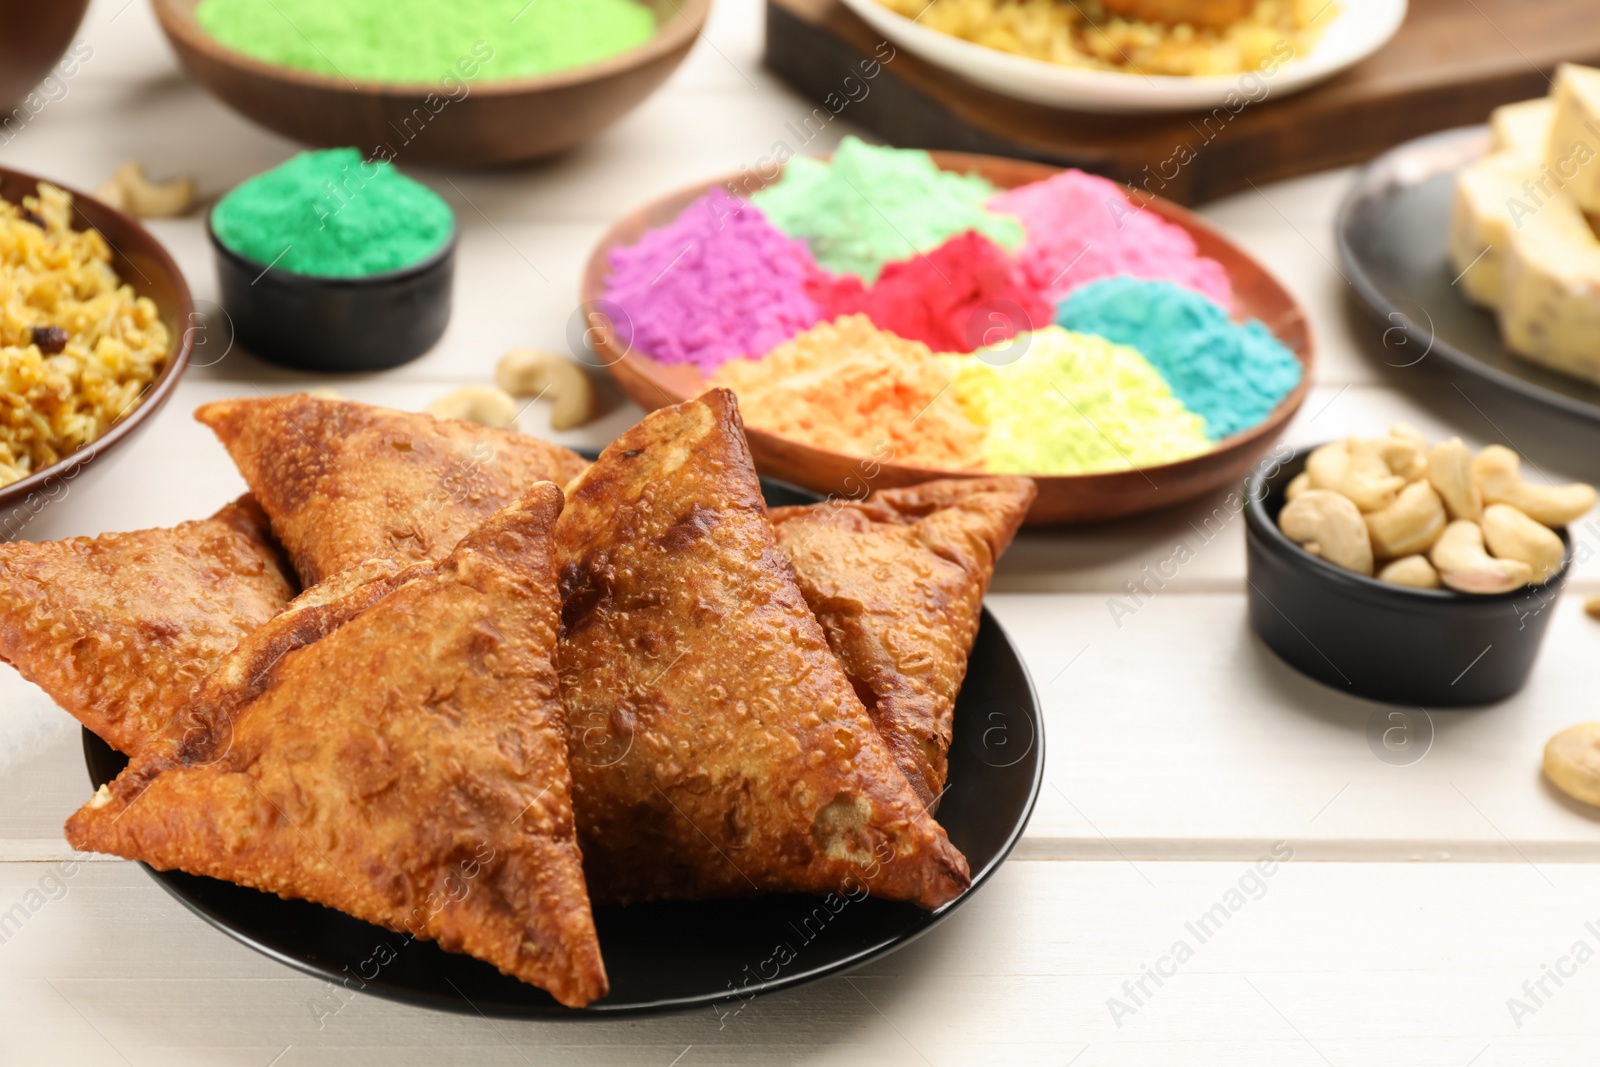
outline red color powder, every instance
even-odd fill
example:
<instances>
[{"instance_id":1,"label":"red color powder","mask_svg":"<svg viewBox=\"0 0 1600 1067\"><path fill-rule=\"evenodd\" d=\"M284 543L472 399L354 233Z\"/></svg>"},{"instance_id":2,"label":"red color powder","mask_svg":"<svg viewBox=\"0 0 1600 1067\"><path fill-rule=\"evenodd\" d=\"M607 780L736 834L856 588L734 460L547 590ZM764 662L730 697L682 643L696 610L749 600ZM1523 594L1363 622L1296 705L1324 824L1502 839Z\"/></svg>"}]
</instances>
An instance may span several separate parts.
<instances>
[{"instance_id":1,"label":"red color powder","mask_svg":"<svg viewBox=\"0 0 1600 1067\"><path fill-rule=\"evenodd\" d=\"M1044 294L1027 282L1003 249L975 231L968 231L950 239L929 253L886 265L875 284L868 289L853 275L830 276L807 284L808 295L822 308L825 319L864 312L877 327L909 340L920 341L936 352L969 352L1051 324L1054 308Z\"/></svg>"}]
</instances>

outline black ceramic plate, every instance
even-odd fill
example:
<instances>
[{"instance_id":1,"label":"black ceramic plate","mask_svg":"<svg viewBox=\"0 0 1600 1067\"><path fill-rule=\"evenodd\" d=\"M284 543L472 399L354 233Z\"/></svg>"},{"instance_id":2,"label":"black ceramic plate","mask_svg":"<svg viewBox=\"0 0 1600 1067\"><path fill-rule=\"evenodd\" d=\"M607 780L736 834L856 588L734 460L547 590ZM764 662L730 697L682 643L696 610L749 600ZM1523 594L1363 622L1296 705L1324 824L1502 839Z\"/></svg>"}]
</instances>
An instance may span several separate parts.
<instances>
[{"instance_id":1,"label":"black ceramic plate","mask_svg":"<svg viewBox=\"0 0 1600 1067\"><path fill-rule=\"evenodd\" d=\"M353 990L447 1011L506 1017L602 1017L692 1008L733 1011L752 995L785 989L840 972L899 948L935 926L976 892L1007 857L1022 833L1038 795L1043 773L1043 721L1027 670L997 621L985 610L956 711L947 790L936 817L971 865L973 885L962 897L932 914L909 904L867 899L846 902L836 913L814 896L771 896L748 900L595 908L595 917L612 993L584 1010L565 1009L543 992L501 974L490 965L405 937L313 903L289 900L205 877L146 869L162 887L208 923L263 954L332 983L321 1009L334 1012ZM84 744L90 779L96 788L119 774L127 760L85 730ZM769 504L812 503L819 498L789 486L764 481Z\"/></svg>"},{"instance_id":2,"label":"black ceramic plate","mask_svg":"<svg viewBox=\"0 0 1600 1067\"><path fill-rule=\"evenodd\" d=\"M1450 130L1422 137L1391 150L1370 164L1342 205L1335 228L1344 272L1361 298L1385 327L1384 361L1401 367L1436 358L1452 369L1586 419L1600 422L1600 388L1550 372L1511 354L1502 346L1494 315L1468 301L1453 283L1457 273L1448 263L1447 238L1457 170L1485 154L1490 142L1486 126Z\"/></svg>"}]
</instances>

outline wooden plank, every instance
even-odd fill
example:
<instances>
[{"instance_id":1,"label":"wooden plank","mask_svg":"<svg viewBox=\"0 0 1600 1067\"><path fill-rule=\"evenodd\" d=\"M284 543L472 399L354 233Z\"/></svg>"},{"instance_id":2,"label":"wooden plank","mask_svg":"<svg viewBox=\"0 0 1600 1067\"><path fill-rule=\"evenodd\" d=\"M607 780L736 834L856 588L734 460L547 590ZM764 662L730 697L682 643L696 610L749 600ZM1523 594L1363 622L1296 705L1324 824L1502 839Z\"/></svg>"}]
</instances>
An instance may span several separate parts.
<instances>
[{"instance_id":1,"label":"wooden plank","mask_svg":"<svg viewBox=\"0 0 1600 1067\"><path fill-rule=\"evenodd\" d=\"M1497 104L1544 94L1556 62L1600 60L1600 29L1588 0L1473 0L1413 0L1405 25L1383 50L1324 86L1279 99L1267 98L1238 110L1155 116L1089 115L1018 101L967 82L904 51L881 50L882 38L837 0L769 0L765 64L810 99L825 102L868 58L892 55L864 98L850 102L848 116L895 144L1016 156L1083 167L1142 185L1183 203L1199 203L1235 189L1357 162L1421 133L1478 122Z\"/></svg>"},{"instance_id":2,"label":"wooden plank","mask_svg":"<svg viewBox=\"0 0 1600 1067\"><path fill-rule=\"evenodd\" d=\"M1279 838L1294 838L1310 860L1600 862L1600 815L1557 795L1539 776L1541 748L1550 735L1590 715L1591 670L1600 630L1575 597L1560 605L1533 681L1522 694L1491 708L1461 712L1398 709L1353 698L1303 678L1272 656L1248 629L1242 595L1160 592L1141 603L1107 594L993 596L990 605L1023 653L1046 712L1046 784L1019 855L1038 858L1241 859ZM90 793L75 732L66 717L7 669L0 672L0 742L9 741L19 704L50 731L48 738L0 774L0 835L17 843L0 846L0 859L47 859L60 853L60 825ZM1381 746L1381 734L1397 724L1412 731L1422 754L1412 761ZM1477 650L1462 653L1464 669Z\"/></svg>"},{"instance_id":3,"label":"wooden plank","mask_svg":"<svg viewBox=\"0 0 1600 1067\"><path fill-rule=\"evenodd\" d=\"M414 410L472 377L437 382L384 378L237 380L213 375L214 369L198 369L180 385L169 406L120 449L88 469L66 494L21 529L20 537L43 540L171 524L206 514L245 488L212 433L191 419L192 410L207 400L291 391L314 384L338 388L347 398ZM1175 590L1216 592L1243 590L1243 524L1229 507L1226 492L1195 504L1124 521L1059 532L1025 532L1001 563L994 589L1009 592L1118 592L1146 566L1155 566L1184 541L1196 556L1171 582ZM1458 432L1474 445L1509 440L1500 431L1511 427L1496 414L1492 419L1462 402L1462 421L1451 423L1400 393L1366 386L1318 385L1284 438L1293 446L1309 445L1350 434L1380 432L1396 420L1410 421L1435 438ZM1550 440L1533 449L1532 427L1517 426L1508 443L1539 457L1539 470L1554 482L1574 478L1600 479L1600 456L1584 453L1583 439ZM600 447L640 417L637 408L621 401L600 420L569 432L552 432L546 405L535 404L524 412L519 426L525 431L576 447ZM1579 526L1578 537L1591 548L1576 573L1582 590L1600 578L1600 527ZM173 477L147 478L140 471L171 470Z\"/></svg>"},{"instance_id":4,"label":"wooden plank","mask_svg":"<svg viewBox=\"0 0 1600 1067\"><path fill-rule=\"evenodd\" d=\"M1578 941L1600 948L1592 923L1600 869L1579 866L1535 870L1521 863L1458 867L1305 863L1295 840L1276 846L1290 860L1257 869L1258 856L1232 863L1058 863L1014 861L947 923L906 949L844 977L732 1009L600 1023L520 1023L427 1012L358 995L319 1028L310 1004L326 987L250 952L190 915L131 864L83 865L57 886L44 864L0 864L0 906L8 910L37 888L45 899L0 946L0 1061L14 1063L410 1065L441 1061L504 1064L959 1064L984 1059L1015 1063L1254 1065L1587 1064L1597 966L1565 959ZM1534 1007L1522 988L1559 963L1570 974ZM1136 991L1145 968L1159 964L1170 976ZM1516 1024L1506 1003L1513 996L1534 1008ZM1181 965L1170 953L1179 941L1193 952ZM1111 1014L1112 997L1133 1010Z\"/></svg>"}]
</instances>

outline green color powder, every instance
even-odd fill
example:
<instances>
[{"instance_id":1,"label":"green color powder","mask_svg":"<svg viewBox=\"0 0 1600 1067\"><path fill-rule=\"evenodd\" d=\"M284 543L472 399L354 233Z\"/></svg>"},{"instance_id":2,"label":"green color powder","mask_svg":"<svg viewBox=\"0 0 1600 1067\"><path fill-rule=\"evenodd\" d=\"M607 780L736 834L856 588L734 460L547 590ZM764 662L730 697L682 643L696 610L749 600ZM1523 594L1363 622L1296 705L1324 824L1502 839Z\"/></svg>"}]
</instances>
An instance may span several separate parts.
<instances>
[{"instance_id":1,"label":"green color powder","mask_svg":"<svg viewBox=\"0 0 1600 1067\"><path fill-rule=\"evenodd\" d=\"M853 137L846 137L830 162L803 157L789 161L779 182L751 198L782 232L807 240L818 263L832 271L858 275L871 284L886 263L933 250L949 238L973 229L1010 250L1022 245L1024 234L1020 220L986 211L985 203L997 190L981 177L939 170L927 152L871 146Z\"/></svg>"},{"instance_id":2,"label":"green color powder","mask_svg":"<svg viewBox=\"0 0 1600 1067\"><path fill-rule=\"evenodd\" d=\"M995 473L1036 474L1074 474L1122 470L1173 462L1212 450L1203 418L1184 407L1155 368L1135 349L1052 326L967 356L943 356L953 375L955 397L969 418L987 429L983 450L986 470Z\"/></svg>"},{"instance_id":3,"label":"green color powder","mask_svg":"<svg viewBox=\"0 0 1600 1067\"><path fill-rule=\"evenodd\" d=\"M428 188L399 174L389 163L363 160L356 148L343 148L303 153L239 185L218 202L212 214L212 227L224 245L249 259L292 273L328 277L359 277L400 269L425 259L447 242L454 225L450 207Z\"/></svg>"},{"instance_id":4,"label":"green color powder","mask_svg":"<svg viewBox=\"0 0 1600 1067\"><path fill-rule=\"evenodd\" d=\"M455 83L534 76L588 65L644 44L653 37L656 27L654 12L633 0L203 0L195 13L202 27L222 44L267 63L352 80L398 83Z\"/></svg>"}]
</instances>

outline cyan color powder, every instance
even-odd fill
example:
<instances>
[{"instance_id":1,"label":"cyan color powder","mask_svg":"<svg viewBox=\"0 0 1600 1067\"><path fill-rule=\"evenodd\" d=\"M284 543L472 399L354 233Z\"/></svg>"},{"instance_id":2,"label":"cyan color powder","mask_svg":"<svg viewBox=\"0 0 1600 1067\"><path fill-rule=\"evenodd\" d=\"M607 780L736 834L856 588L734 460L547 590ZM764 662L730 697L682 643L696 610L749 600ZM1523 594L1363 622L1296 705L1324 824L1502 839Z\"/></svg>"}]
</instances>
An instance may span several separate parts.
<instances>
[{"instance_id":1,"label":"cyan color powder","mask_svg":"<svg viewBox=\"0 0 1600 1067\"><path fill-rule=\"evenodd\" d=\"M1058 307L1056 321L1069 330L1098 335L1136 349L1159 371L1185 406L1204 417L1208 435L1217 440L1261 423L1300 382L1303 369L1297 357L1257 320L1235 324L1221 306L1203 295L1170 282L1142 280L1121 276L1092 282L1071 292Z\"/></svg>"}]
</instances>

